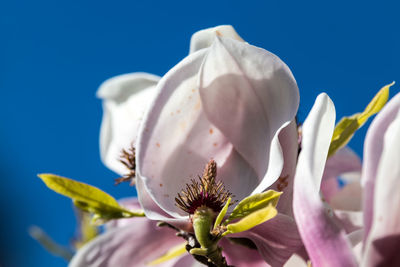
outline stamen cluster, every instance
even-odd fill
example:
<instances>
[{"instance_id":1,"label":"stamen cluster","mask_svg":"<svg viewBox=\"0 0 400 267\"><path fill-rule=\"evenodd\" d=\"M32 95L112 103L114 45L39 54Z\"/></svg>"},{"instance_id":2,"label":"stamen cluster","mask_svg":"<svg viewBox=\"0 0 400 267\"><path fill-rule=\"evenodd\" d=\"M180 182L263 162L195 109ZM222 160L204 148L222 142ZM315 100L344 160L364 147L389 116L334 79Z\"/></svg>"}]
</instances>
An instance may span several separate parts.
<instances>
[{"instance_id":1,"label":"stamen cluster","mask_svg":"<svg viewBox=\"0 0 400 267\"><path fill-rule=\"evenodd\" d=\"M176 204L179 208L192 215L200 206L205 206L211 209L217 213L221 211L229 197L231 197L232 193L225 189L225 187L222 181L216 181L217 170L217 166L215 160L210 160L206 166L203 173L202 177L199 176L197 182L195 179L191 179L191 184L186 184L186 188L179 193L178 194L177 198L175 198Z\"/></svg>"},{"instance_id":2,"label":"stamen cluster","mask_svg":"<svg viewBox=\"0 0 400 267\"><path fill-rule=\"evenodd\" d=\"M122 177L115 179L115 184L117 185L123 182L129 182L132 187L135 183L136 168L135 155L135 146L134 148L132 144L131 146L128 150L122 149L121 155L119 161L127 168L129 172Z\"/></svg>"}]
</instances>

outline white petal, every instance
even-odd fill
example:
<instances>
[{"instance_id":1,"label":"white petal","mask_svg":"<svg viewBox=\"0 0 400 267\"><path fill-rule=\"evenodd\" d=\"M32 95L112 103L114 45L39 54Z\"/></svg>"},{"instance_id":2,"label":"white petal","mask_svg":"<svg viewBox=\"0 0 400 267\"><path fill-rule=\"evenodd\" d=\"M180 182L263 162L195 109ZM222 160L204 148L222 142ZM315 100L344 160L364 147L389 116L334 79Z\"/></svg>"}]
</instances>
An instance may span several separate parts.
<instances>
[{"instance_id":1,"label":"white petal","mask_svg":"<svg viewBox=\"0 0 400 267\"><path fill-rule=\"evenodd\" d=\"M217 244L223 248L223 254L225 257L229 266L246 267L265 267L266 265L264 260L256 249L251 249L244 246L232 243L226 238L224 238Z\"/></svg>"},{"instance_id":2,"label":"white petal","mask_svg":"<svg viewBox=\"0 0 400 267\"><path fill-rule=\"evenodd\" d=\"M397 114L400 107L400 94L398 94L390 100L372 122L369 128L365 139L364 150L364 160L362 172L362 178L363 194L364 198L363 202L364 216L364 223L365 237L368 236L372 223L373 218L374 196L374 191L378 168L383 149L384 135L387 129L396 117Z\"/></svg>"},{"instance_id":3,"label":"white petal","mask_svg":"<svg viewBox=\"0 0 400 267\"><path fill-rule=\"evenodd\" d=\"M305 169L309 172L312 184L315 189L313 192L319 192L322 177L327 159L327 151L329 148L334 127L335 119L335 108L330 98L326 94L322 93L317 98L314 105L302 127L302 144L298 164L298 169Z\"/></svg>"},{"instance_id":4,"label":"white petal","mask_svg":"<svg viewBox=\"0 0 400 267\"><path fill-rule=\"evenodd\" d=\"M144 73L133 73L114 77L104 82L100 87L96 95L103 100L103 119L100 134L100 152L103 163L112 170L121 175L126 174L128 170L119 161L122 149L129 149L136 139L138 129L145 111L154 97L156 85L160 77Z\"/></svg>"},{"instance_id":5,"label":"white petal","mask_svg":"<svg viewBox=\"0 0 400 267\"><path fill-rule=\"evenodd\" d=\"M244 232L238 233L232 236L242 237L250 239L257 247L258 251L267 263L272 267L281 266L290 258L292 254L298 251L302 248L302 243L294 220L290 217L279 213L276 217L249 230Z\"/></svg>"},{"instance_id":6,"label":"white petal","mask_svg":"<svg viewBox=\"0 0 400 267\"><path fill-rule=\"evenodd\" d=\"M284 164L280 178L268 189L273 189L278 191L282 191L283 193L280 197L277 207L279 212L293 217L292 207L293 197L293 184L297 161L298 151L298 134L296 121L292 121L289 125L284 128L279 134L279 142L282 149L283 154L284 158ZM271 150L270 156L271 162L275 157L276 153ZM273 162L269 163L273 166Z\"/></svg>"},{"instance_id":7,"label":"white petal","mask_svg":"<svg viewBox=\"0 0 400 267\"><path fill-rule=\"evenodd\" d=\"M154 103L140 130L137 151L137 171L144 183L144 187L155 203L172 216L176 218L187 218L187 214L175 206L175 198L191 179L197 179L197 175L202 174L204 166L213 157L220 167L233 152L232 146L214 125L210 123L203 112L197 84L197 74L206 52L204 49L190 55L167 73L158 84L159 95L157 95Z\"/></svg>"},{"instance_id":8,"label":"white petal","mask_svg":"<svg viewBox=\"0 0 400 267\"><path fill-rule=\"evenodd\" d=\"M139 201L148 219L159 221L163 221L175 226L183 230L188 231L192 231L192 225L186 216L175 218L173 217L162 209L160 207L153 199L145 188L144 184L141 177L137 174L136 180L136 184L138 196Z\"/></svg>"},{"instance_id":9,"label":"white petal","mask_svg":"<svg viewBox=\"0 0 400 267\"><path fill-rule=\"evenodd\" d=\"M69 265L71 267L112 267L116 266L125 267L147 266L148 263L158 258L174 246L184 242L184 240L175 235L175 230L165 227L161 228L156 226L156 222L143 218L136 218L134 222L124 227L115 228L99 236L81 248L74 256ZM165 267L170 266L176 266L175 263L181 259L177 258L160 265Z\"/></svg>"},{"instance_id":10,"label":"white petal","mask_svg":"<svg viewBox=\"0 0 400 267\"><path fill-rule=\"evenodd\" d=\"M279 132L294 119L298 104L298 90L290 71L277 57L261 49L255 48L233 40L224 39L228 45L238 46L249 53L244 53L242 63L246 66L246 70L252 73L247 75L257 80L249 92L242 92L252 96L243 100L243 108L248 120L254 120L254 116L271 118L267 125L247 124L255 127L247 129L245 123L236 129L224 129L217 127L213 121L222 122L216 117L223 116L225 121L235 122L233 115L228 113L224 106L232 108L231 104L222 98L220 102L215 102L211 88L204 87L212 76L206 75L208 79L202 80L202 71L206 69L204 59L209 59L213 48L200 50L190 55L167 73L157 85L158 94L140 130L138 146L138 173L143 181L145 190L155 203L171 216L177 218L186 218L186 214L175 206L175 198L190 180L201 174L205 165L212 157L218 164L218 179L224 182L227 189L240 199L251 194L262 180L262 186L257 189L262 191L276 180L282 172L283 162L283 154L278 140ZM262 96L262 102L254 109L252 101L255 97L254 90ZM221 84L216 90L227 94L228 98L233 98L232 93ZM260 105L275 105L279 110L264 107ZM254 153L245 147L250 143L251 147L257 149ZM226 51L221 50L222 57L226 57ZM225 130L234 130L237 134L229 133ZM262 69L258 72L253 72L258 66ZM266 108L272 114L264 114ZM253 59L255 66L247 61ZM266 182L263 179L266 174L268 178ZM276 102L272 100L267 98L276 98ZM272 155L270 164L268 159ZM260 72L267 73L262 76ZM262 159L256 158L261 155Z\"/></svg>"},{"instance_id":11,"label":"white petal","mask_svg":"<svg viewBox=\"0 0 400 267\"><path fill-rule=\"evenodd\" d=\"M380 266L380 264L391 264L396 267L400 262L400 258L398 253L398 249L400 244L400 193L399 195L400 184L400 112L398 112L396 119L390 124L384 136L384 144L382 153L379 162L375 184L373 218L372 226L367 239L364 262L368 266Z\"/></svg>"},{"instance_id":12,"label":"white petal","mask_svg":"<svg viewBox=\"0 0 400 267\"><path fill-rule=\"evenodd\" d=\"M201 30L193 34L191 38L190 49L190 53L192 53L201 49L206 48L211 46L215 38L215 36L222 36L244 42L242 38L238 35L234 28L230 25L222 25L220 26L214 27Z\"/></svg>"},{"instance_id":13,"label":"white petal","mask_svg":"<svg viewBox=\"0 0 400 267\"><path fill-rule=\"evenodd\" d=\"M335 109L333 104L329 97L325 94L318 95L318 97L311 111L303 125L302 148L299 156L294 185L294 195L293 210L299 229L300 234L311 260L312 264L316 266L356 266L356 260L351 250L351 246L343 230L334 222L333 217L326 209L319 195L320 186L330 144L334 128L335 118Z\"/></svg>"},{"instance_id":14,"label":"white petal","mask_svg":"<svg viewBox=\"0 0 400 267\"><path fill-rule=\"evenodd\" d=\"M265 50L228 38L216 37L214 42L201 68L199 79L200 85L200 95L207 118L227 137L234 147L255 171L262 185L255 191L260 192L272 184L280 175L283 165L283 157L278 140L279 131L293 120L297 111L299 98L297 85L289 69L279 58ZM270 163L270 151L274 153Z\"/></svg>"}]
</instances>

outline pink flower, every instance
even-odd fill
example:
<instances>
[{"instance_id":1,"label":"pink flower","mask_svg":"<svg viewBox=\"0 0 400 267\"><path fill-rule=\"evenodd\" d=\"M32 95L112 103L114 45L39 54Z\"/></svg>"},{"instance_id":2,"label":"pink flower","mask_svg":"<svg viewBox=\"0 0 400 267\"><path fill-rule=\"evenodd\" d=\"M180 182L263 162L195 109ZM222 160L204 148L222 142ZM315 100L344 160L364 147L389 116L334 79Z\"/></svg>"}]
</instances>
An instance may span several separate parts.
<instances>
[{"instance_id":1,"label":"pink flower","mask_svg":"<svg viewBox=\"0 0 400 267\"><path fill-rule=\"evenodd\" d=\"M106 109L101 134L101 146L102 158L107 166L121 174L126 172L118 161L119 150L129 148L131 141L136 145L136 180L139 202L149 219L167 222L187 231L193 229L188 212L178 207L175 197L203 171L204 165L211 159L215 160L218 166L217 180L222 182L226 189L234 195L234 200L240 200L250 195L270 189L284 191L277 208L280 213L273 219L246 231L230 236L250 239L256 246L258 250L251 250L238 245L232 245L224 238L220 243L229 264L240 266L254 266L265 265L257 253L271 266L281 266L301 245L292 212L292 189L298 149L297 127L295 120L299 99L298 88L289 68L276 56L266 50L246 44L229 25L200 31L192 36L191 53L164 76L153 89L157 81L155 77L129 76L127 86L122 86L118 79L103 85L105 104ZM169 248L176 238L170 229L155 229L155 222L144 219L132 219L127 226L113 228L81 250L72 262L71 266L137 266L159 257L161 251L151 249L158 244ZM142 255L136 250L148 248L146 255ZM138 78L142 79L140 90L136 86ZM146 98L136 99L146 93ZM139 104L138 110L131 103ZM96 257L102 258L97 265ZM177 260L186 260L187 256Z\"/></svg>"},{"instance_id":2,"label":"pink flower","mask_svg":"<svg viewBox=\"0 0 400 267\"><path fill-rule=\"evenodd\" d=\"M369 128L365 142L364 155L361 183L363 187L363 215L364 219L363 230L358 230L359 226L352 229L348 228L338 213L321 200L319 193L322 175L333 131L335 119L335 111L332 103L326 95L318 98L303 127L303 146L299 159L295 178L294 193L294 212L301 236L311 260L313 266L359 266L398 266L400 262L397 250L400 243L400 225L399 221L400 207L400 197L398 193L400 186L400 165L398 164L400 147L400 118L399 114L400 104L400 93L383 108L374 120ZM355 193L354 200L359 201L359 194ZM345 194L345 200L349 200L349 194ZM357 210L357 206L352 208Z\"/></svg>"}]
</instances>

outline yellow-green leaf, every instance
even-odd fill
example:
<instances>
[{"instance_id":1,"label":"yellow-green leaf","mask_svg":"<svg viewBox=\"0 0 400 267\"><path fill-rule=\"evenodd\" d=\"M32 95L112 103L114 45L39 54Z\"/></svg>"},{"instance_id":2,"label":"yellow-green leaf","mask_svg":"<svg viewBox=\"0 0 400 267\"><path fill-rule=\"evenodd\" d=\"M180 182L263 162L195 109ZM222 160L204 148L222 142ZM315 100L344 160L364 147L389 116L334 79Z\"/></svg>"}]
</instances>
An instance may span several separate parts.
<instances>
[{"instance_id":1,"label":"yellow-green leaf","mask_svg":"<svg viewBox=\"0 0 400 267\"><path fill-rule=\"evenodd\" d=\"M165 262L181 255L185 253L186 251L186 242L173 247L160 257L147 264L148 265L157 265Z\"/></svg>"},{"instance_id":2,"label":"yellow-green leaf","mask_svg":"<svg viewBox=\"0 0 400 267\"><path fill-rule=\"evenodd\" d=\"M226 203L225 205L218 215L215 221L213 229L214 227L214 229L219 225L220 225L227 212L229 206L231 201L231 198L229 198Z\"/></svg>"},{"instance_id":3,"label":"yellow-green leaf","mask_svg":"<svg viewBox=\"0 0 400 267\"><path fill-rule=\"evenodd\" d=\"M82 210L95 214L95 218L97 218L104 222L111 219L124 218L138 216L144 216L143 211L133 211L125 209L119 205L117 201L110 195L97 188L84 183L78 182L71 179L51 174L41 174L38 175L49 188L58 193L72 199L75 205Z\"/></svg>"},{"instance_id":4,"label":"yellow-green leaf","mask_svg":"<svg viewBox=\"0 0 400 267\"><path fill-rule=\"evenodd\" d=\"M280 196L283 193L272 190L267 191L262 193L252 195L243 199L234 209L228 218L224 223L225 225L231 221L235 219L242 218L256 211L264 208L271 204L274 208L277 204Z\"/></svg>"},{"instance_id":5,"label":"yellow-green leaf","mask_svg":"<svg viewBox=\"0 0 400 267\"><path fill-rule=\"evenodd\" d=\"M385 86L377 93L362 113L357 113L351 116L342 118L336 126L333 135L328 154L328 157L336 153L336 151L345 146L351 139L356 131L365 124L366 121L373 115L379 112L383 108L387 101L389 97L389 90L392 85L394 85L394 81L392 83Z\"/></svg>"},{"instance_id":6,"label":"yellow-green leaf","mask_svg":"<svg viewBox=\"0 0 400 267\"><path fill-rule=\"evenodd\" d=\"M273 218L278 214L277 209L271 204L268 205L268 206L251 213L237 222L236 223L228 224L227 227L227 231L223 233L222 237L228 234L238 233L241 232L246 231Z\"/></svg>"}]
</instances>

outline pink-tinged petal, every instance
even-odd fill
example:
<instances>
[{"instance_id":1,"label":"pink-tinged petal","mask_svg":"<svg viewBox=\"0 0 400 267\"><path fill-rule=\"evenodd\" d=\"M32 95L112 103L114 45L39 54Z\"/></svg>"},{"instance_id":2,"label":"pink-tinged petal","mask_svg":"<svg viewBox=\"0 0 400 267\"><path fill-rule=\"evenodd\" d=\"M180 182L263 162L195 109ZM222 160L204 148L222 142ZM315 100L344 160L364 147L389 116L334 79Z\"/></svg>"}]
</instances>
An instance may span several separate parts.
<instances>
[{"instance_id":1,"label":"pink-tinged petal","mask_svg":"<svg viewBox=\"0 0 400 267\"><path fill-rule=\"evenodd\" d=\"M317 98L311 111L303 125L302 146L298 161L294 184L294 196L293 209L296 221L298 225L300 234L311 260L313 266L357 266L356 261L352 253L350 244L344 232L334 221L332 214L329 214L325 206L320 197L319 190L331 139L335 123L335 109L333 104L329 97L325 94L321 94Z\"/></svg>"},{"instance_id":2,"label":"pink-tinged petal","mask_svg":"<svg viewBox=\"0 0 400 267\"><path fill-rule=\"evenodd\" d=\"M362 172L362 185L364 189L363 194L364 220L365 239L367 237L372 226L373 214L373 208L375 181L383 149L383 141L386 130L395 118L400 107L400 94L398 94L392 98L380 112L372 122L369 128L365 139L364 150L364 162Z\"/></svg>"},{"instance_id":3,"label":"pink-tinged petal","mask_svg":"<svg viewBox=\"0 0 400 267\"><path fill-rule=\"evenodd\" d=\"M140 130L137 151L137 173L143 181L145 190L155 203L173 217L178 218L187 218L187 214L175 206L175 198L190 180L201 174L206 163L213 157L219 163L231 153L232 147L221 133L208 121L203 112L197 84L197 74L206 52L204 49L190 55L169 71L160 81L157 87L159 92Z\"/></svg>"},{"instance_id":4,"label":"pink-tinged petal","mask_svg":"<svg viewBox=\"0 0 400 267\"><path fill-rule=\"evenodd\" d=\"M338 151L332 156L328 158L325 168L321 184L321 191L324 197L328 203L330 203L330 199L337 193L340 191L339 184L337 178L343 174L348 173L354 173L358 172L361 173L361 163L360 159L357 154L348 147L344 147Z\"/></svg>"},{"instance_id":5,"label":"pink-tinged petal","mask_svg":"<svg viewBox=\"0 0 400 267\"><path fill-rule=\"evenodd\" d=\"M190 45L190 53L192 53L204 48L207 48L211 46L215 38L215 36L222 36L244 42L244 41L237 33L234 28L230 25L221 25L219 26L205 29L197 32L192 35Z\"/></svg>"},{"instance_id":6,"label":"pink-tinged petal","mask_svg":"<svg viewBox=\"0 0 400 267\"><path fill-rule=\"evenodd\" d=\"M136 185L138 196L139 202L145 213L147 218L153 220L166 222L185 231L193 231L192 225L188 219L189 218L174 218L163 210L156 204L145 188L142 180L140 176L136 176Z\"/></svg>"},{"instance_id":7,"label":"pink-tinged petal","mask_svg":"<svg viewBox=\"0 0 400 267\"><path fill-rule=\"evenodd\" d=\"M355 256L357 263L361 263L362 261L362 249L363 243L362 243L364 232L362 229L358 229L348 234L347 236L353 248L353 253Z\"/></svg>"},{"instance_id":8,"label":"pink-tinged petal","mask_svg":"<svg viewBox=\"0 0 400 267\"><path fill-rule=\"evenodd\" d=\"M321 191L326 201L330 203L331 198L339 192L340 190L339 184L337 178L343 174L348 173L361 173L361 162L359 157L348 147L344 147L338 151L332 156L328 158L325 168L321 184Z\"/></svg>"},{"instance_id":9,"label":"pink-tinged petal","mask_svg":"<svg viewBox=\"0 0 400 267\"><path fill-rule=\"evenodd\" d=\"M356 244L353 248L353 252L357 260L357 262L361 263L362 262L363 250L363 242L361 241L360 243Z\"/></svg>"},{"instance_id":10,"label":"pink-tinged petal","mask_svg":"<svg viewBox=\"0 0 400 267\"><path fill-rule=\"evenodd\" d=\"M276 189L285 193L281 196L277 207L280 213L286 214L293 217L292 207L293 197L293 185L297 162L298 152L299 148L298 139L298 135L297 124L294 120L279 133L279 142L281 146L284 158L284 163L282 172L277 182L272 185L276 185Z\"/></svg>"},{"instance_id":11,"label":"pink-tinged petal","mask_svg":"<svg viewBox=\"0 0 400 267\"><path fill-rule=\"evenodd\" d=\"M118 203L122 206L127 209L136 210L141 209L140 203L136 197L128 197L130 198L125 198L118 200ZM134 221L138 219L134 217L135 218L130 218L113 220L107 223L106 226L106 230L110 230L114 228L123 227L130 224L134 222Z\"/></svg>"},{"instance_id":12,"label":"pink-tinged petal","mask_svg":"<svg viewBox=\"0 0 400 267\"><path fill-rule=\"evenodd\" d=\"M331 198L337 194L341 189L339 185L339 181L338 180L336 177L331 177L333 178L326 179L322 179L321 183L321 187L320 189L321 193L324 197L327 202L330 203Z\"/></svg>"},{"instance_id":13,"label":"pink-tinged petal","mask_svg":"<svg viewBox=\"0 0 400 267\"><path fill-rule=\"evenodd\" d=\"M299 250L302 246L302 242L298 232L296 224L293 219L288 216L279 213L277 216L270 220L247 231L233 235L231 237L241 237L250 239L257 247L258 252L260 253L265 262L272 266L281 266L290 258L292 254Z\"/></svg>"},{"instance_id":14,"label":"pink-tinged petal","mask_svg":"<svg viewBox=\"0 0 400 267\"><path fill-rule=\"evenodd\" d=\"M122 206L127 209L140 209L141 207L139 202L137 198L135 197L128 197L126 198L125 198L118 200L118 203Z\"/></svg>"},{"instance_id":15,"label":"pink-tinged petal","mask_svg":"<svg viewBox=\"0 0 400 267\"><path fill-rule=\"evenodd\" d=\"M256 249L252 249L244 246L233 243L225 238L218 243L223 249L223 254L226 258L228 265L232 266L249 267L264 267L267 265L264 260L261 256Z\"/></svg>"},{"instance_id":16,"label":"pink-tinged petal","mask_svg":"<svg viewBox=\"0 0 400 267\"><path fill-rule=\"evenodd\" d=\"M284 166L279 178L270 188L278 191L282 191L283 193L280 197L277 207L279 213L285 214L293 217L292 205L293 199L293 184L296 167L298 152L298 135L296 122L292 121L289 125L284 128L279 134L279 142L282 148L283 155L284 159ZM270 157L273 157L272 153Z\"/></svg>"},{"instance_id":17,"label":"pink-tinged petal","mask_svg":"<svg viewBox=\"0 0 400 267\"><path fill-rule=\"evenodd\" d=\"M78 251L70 263L69 267L112 267L116 266L125 267L144 266L162 255L172 247L184 242L184 239L175 236L175 231L167 227L160 228L156 226L156 222L143 218L136 218L133 223L124 227L115 228L97 237L80 249ZM180 258L176 258L157 266L177 266L175 264Z\"/></svg>"},{"instance_id":18,"label":"pink-tinged petal","mask_svg":"<svg viewBox=\"0 0 400 267\"><path fill-rule=\"evenodd\" d=\"M176 261L173 265L173 267L204 267L204 265L196 260L194 260L193 256L189 254L185 255L176 260ZM156 267L160 266L161 265L156 265ZM171 266L170 264L169 266Z\"/></svg>"},{"instance_id":19,"label":"pink-tinged petal","mask_svg":"<svg viewBox=\"0 0 400 267\"><path fill-rule=\"evenodd\" d=\"M400 260L399 250L400 244L400 196L399 192L400 186L400 117L400 108L398 108L397 116L387 128L384 138L383 148L376 174L373 208L373 217L372 224L365 247L365 253L364 262L365 266L400 266Z\"/></svg>"},{"instance_id":20,"label":"pink-tinged petal","mask_svg":"<svg viewBox=\"0 0 400 267\"><path fill-rule=\"evenodd\" d=\"M190 55L167 73L160 81L157 88L158 94L140 130L137 151L138 158L137 171L144 184L144 189L156 204L172 217L180 219L187 219L187 214L175 206L175 198L191 179L197 179L198 174L202 174L204 166L212 157L217 162L218 168L217 178L225 182L225 187L239 199L249 195L257 185L259 181L253 170L227 139L208 119L203 111L203 105L199 95L197 74L207 51L202 50ZM148 205L142 203L145 209L151 210Z\"/></svg>"},{"instance_id":21,"label":"pink-tinged petal","mask_svg":"<svg viewBox=\"0 0 400 267\"><path fill-rule=\"evenodd\" d=\"M350 233L357 230L361 229L363 226L363 213L360 211L355 211L341 210L335 209L334 211L336 218L340 221L340 225L344 230L346 233Z\"/></svg>"},{"instance_id":22,"label":"pink-tinged petal","mask_svg":"<svg viewBox=\"0 0 400 267\"><path fill-rule=\"evenodd\" d=\"M344 147L339 150L332 156L328 158L324 171L323 178L324 179L332 178L340 176L342 174L352 172L360 172L362 167L360 158L355 152L348 147Z\"/></svg>"},{"instance_id":23,"label":"pink-tinged petal","mask_svg":"<svg viewBox=\"0 0 400 267\"><path fill-rule=\"evenodd\" d=\"M193 230L192 224L186 219L178 219L172 218L153 203L153 210L145 210L145 213L148 219L159 221L163 221L168 223L176 227L185 231L192 232ZM118 201L124 208L131 209L135 210L142 209L142 207L139 202L139 199L135 197L125 198ZM133 218L119 219L110 221L106 226L108 230L118 227L122 227L132 223L138 219L135 217ZM136 187L141 187L142 183L138 180L139 182ZM142 203L147 203L142 198ZM147 197L149 201L152 201L151 198Z\"/></svg>"},{"instance_id":24,"label":"pink-tinged petal","mask_svg":"<svg viewBox=\"0 0 400 267\"><path fill-rule=\"evenodd\" d=\"M363 238L363 234L364 234L362 229L358 229L348 234L348 238L350 242L353 247L353 248L359 244L362 243Z\"/></svg>"},{"instance_id":25,"label":"pink-tinged petal","mask_svg":"<svg viewBox=\"0 0 400 267\"><path fill-rule=\"evenodd\" d=\"M121 175L126 174L127 170L125 166L119 162L122 148L128 150L135 141L140 123L147 108L154 97L155 93L155 86L160 78L151 74L141 73L132 73L114 77L104 82L100 87L96 95L103 100L103 118L100 133L100 152L103 163L112 170Z\"/></svg>"},{"instance_id":26,"label":"pink-tinged petal","mask_svg":"<svg viewBox=\"0 0 400 267\"><path fill-rule=\"evenodd\" d=\"M278 135L280 130L293 120L297 111L299 99L298 89L295 80L288 67L276 56L266 50L227 38L217 36L206 57L200 71L199 77L201 102L208 119L223 133L233 145L235 149L248 163L254 170L261 184L254 192L261 192L273 183L280 175L283 165L283 157L278 141L272 142L274 137ZM275 160L277 164L269 164L271 159ZM275 151L274 155L270 155L270 151Z\"/></svg>"},{"instance_id":27,"label":"pink-tinged petal","mask_svg":"<svg viewBox=\"0 0 400 267\"><path fill-rule=\"evenodd\" d=\"M166 218L172 218L168 214L157 205L151 197L145 188L144 184L140 175L136 175L136 185L138 197L141 207L143 208L146 215L149 219L156 220L160 220Z\"/></svg>"},{"instance_id":28,"label":"pink-tinged petal","mask_svg":"<svg viewBox=\"0 0 400 267\"><path fill-rule=\"evenodd\" d=\"M329 203L333 209L345 210L350 211L361 211L362 191L361 185L357 182L355 182L346 185L330 199Z\"/></svg>"}]
</instances>

